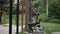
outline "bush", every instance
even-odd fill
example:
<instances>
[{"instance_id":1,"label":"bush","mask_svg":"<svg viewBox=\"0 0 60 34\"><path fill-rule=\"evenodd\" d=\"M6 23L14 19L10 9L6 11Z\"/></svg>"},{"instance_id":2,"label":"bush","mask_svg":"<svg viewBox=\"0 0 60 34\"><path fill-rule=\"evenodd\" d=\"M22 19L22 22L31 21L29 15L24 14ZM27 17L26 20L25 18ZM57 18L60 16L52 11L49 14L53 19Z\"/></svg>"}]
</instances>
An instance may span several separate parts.
<instances>
[{"instance_id":1,"label":"bush","mask_svg":"<svg viewBox=\"0 0 60 34\"><path fill-rule=\"evenodd\" d=\"M53 17L48 17L48 19L45 13L41 14L40 13L40 18L42 22L50 22L60 24L60 20Z\"/></svg>"}]
</instances>

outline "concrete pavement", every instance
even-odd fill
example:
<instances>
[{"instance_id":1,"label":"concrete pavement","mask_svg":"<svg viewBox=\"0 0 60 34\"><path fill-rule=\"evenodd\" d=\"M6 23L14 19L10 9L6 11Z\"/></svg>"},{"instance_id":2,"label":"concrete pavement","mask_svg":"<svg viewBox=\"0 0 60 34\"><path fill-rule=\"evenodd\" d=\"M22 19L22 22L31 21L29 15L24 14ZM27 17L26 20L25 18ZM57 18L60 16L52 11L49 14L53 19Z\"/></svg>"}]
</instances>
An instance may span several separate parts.
<instances>
[{"instance_id":1,"label":"concrete pavement","mask_svg":"<svg viewBox=\"0 0 60 34\"><path fill-rule=\"evenodd\" d=\"M0 34L9 34L9 24L6 24L6 26L0 25ZM12 34L15 34L16 32L16 26L14 25L12 25ZM21 26L19 26L19 32L21 32Z\"/></svg>"}]
</instances>

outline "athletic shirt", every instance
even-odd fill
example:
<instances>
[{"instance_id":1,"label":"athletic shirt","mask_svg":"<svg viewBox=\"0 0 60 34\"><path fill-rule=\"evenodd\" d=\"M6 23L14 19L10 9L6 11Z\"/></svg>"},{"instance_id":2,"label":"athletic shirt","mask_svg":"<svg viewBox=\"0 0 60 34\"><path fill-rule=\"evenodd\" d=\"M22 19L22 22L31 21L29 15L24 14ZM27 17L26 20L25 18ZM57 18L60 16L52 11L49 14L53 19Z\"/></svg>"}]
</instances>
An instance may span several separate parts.
<instances>
[{"instance_id":1,"label":"athletic shirt","mask_svg":"<svg viewBox=\"0 0 60 34\"><path fill-rule=\"evenodd\" d=\"M36 13L34 17L32 18L33 22L34 23L39 22L39 13Z\"/></svg>"}]
</instances>

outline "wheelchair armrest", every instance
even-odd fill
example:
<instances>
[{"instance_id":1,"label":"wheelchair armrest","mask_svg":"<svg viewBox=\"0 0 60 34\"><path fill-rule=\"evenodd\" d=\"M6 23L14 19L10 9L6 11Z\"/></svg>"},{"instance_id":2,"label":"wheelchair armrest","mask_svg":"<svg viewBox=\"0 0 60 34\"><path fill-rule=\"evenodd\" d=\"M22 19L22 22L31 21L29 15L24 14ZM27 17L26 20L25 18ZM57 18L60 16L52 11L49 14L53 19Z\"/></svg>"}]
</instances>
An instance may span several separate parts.
<instances>
[{"instance_id":1,"label":"wheelchair armrest","mask_svg":"<svg viewBox=\"0 0 60 34\"><path fill-rule=\"evenodd\" d=\"M36 24L38 25L35 25L35 27L40 26L40 24Z\"/></svg>"}]
</instances>

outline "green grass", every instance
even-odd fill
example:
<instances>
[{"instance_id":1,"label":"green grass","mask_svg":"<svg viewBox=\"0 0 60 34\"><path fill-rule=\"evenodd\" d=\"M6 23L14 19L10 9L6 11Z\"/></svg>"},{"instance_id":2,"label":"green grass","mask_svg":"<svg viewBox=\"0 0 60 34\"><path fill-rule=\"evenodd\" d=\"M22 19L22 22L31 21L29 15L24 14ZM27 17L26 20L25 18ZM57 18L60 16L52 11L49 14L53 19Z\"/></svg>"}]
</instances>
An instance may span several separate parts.
<instances>
[{"instance_id":1,"label":"green grass","mask_svg":"<svg viewBox=\"0 0 60 34\"><path fill-rule=\"evenodd\" d=\"M53 32L60 32L60 24L53 23L41 22L41 24L44 28L44 29L46 32L46 34L51 34Z\"/></svg>"},{"instance_id":2,"label":"green grass","mask_svg":"<svg viewBox=\"0 0 60 34\"><path fill-rule=\"evenodd\" d=\"M45 23L41 23L45 30L47 34L51 34L51 32L60 32L60 24L50 23L49 23L43 22Z\"/></svg>"},{"instance_id":3,"label":"green grass","mask_svg":"<svg viewBox=\"0 0 60 34\"><path fill-rule=\"evenodd\" d=\"M27 33L19 32L19 34L25 34Z\"/></svg>"}]
</instances>

